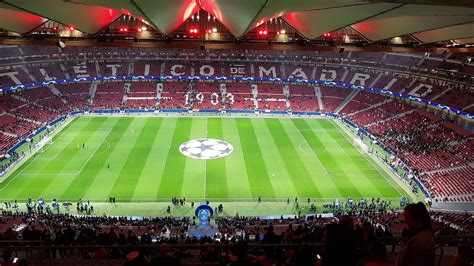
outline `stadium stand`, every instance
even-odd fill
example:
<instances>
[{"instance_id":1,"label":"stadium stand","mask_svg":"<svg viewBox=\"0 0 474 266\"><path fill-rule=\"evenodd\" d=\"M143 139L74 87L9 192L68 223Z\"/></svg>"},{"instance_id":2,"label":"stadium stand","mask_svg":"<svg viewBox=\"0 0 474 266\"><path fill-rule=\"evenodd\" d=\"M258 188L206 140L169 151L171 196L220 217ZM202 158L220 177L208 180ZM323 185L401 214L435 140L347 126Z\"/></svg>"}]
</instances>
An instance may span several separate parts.
<instances>
[{"instance_id":1,"label":"stadium stand","mask_svg":"<svg viewBox=\"0 0 474 266\"><path fill-rule=\"evenodd\" d=\"M234 76L291 76L297 78L311 78L332 80L361 85L361 78L366 85L433 100L467 111L474 110L472 89L456 83L437 79L438 72L420 73L416 65L422 61L421 67L431 69L447 66L436 59L423 60L424 54L366 53L338 53L321 51L316 54L297 52L280 55L264 52L260 54L226 51L205 53L196 51L177 52L146 50L68 47L64 48L18 46L0 49L17 56L16 63L24 62L12 69L4 68L0 70L0 85L4 87L43 80L109 75L114 71L116 75L127 75L131 73L139 75L175 75L208 74ZM225 110L316 112L335 112L352 121L372 134L385 146L391 149L413 169L420 174L420 178L436 197L453 196L457 201L465 198L455 196L470 192L472 169L472 133L464 130L441 115L427 112L426 108L397 99L369 92L324 86L316 88L304 85L289 84L286 90L283 84L258 83L253 91L250 83L226 82ZM158 91L156 82L132 82L128 90L125 82L115 82L62 84L18 91L0 96L2 152L6 150L39 127L69 111L97 109L193 109L198 110L221 109L221 93L220 83L163 82L163 91ZM448 66L469 69L463 57L453 54ZM60 64L47 62L53 58L69 58ZM2 56L0 64L11 64L13 58ZM218 95L219 103L215 105L211 103L212 92ZM86 61L93 58L100 58L97 64ZM201 102L195 98L199 93L205 100ZM214 61L193 62L197 58ZM294 63L278 63L279 60L288 60ZM314 62L327 64L323 66L315 66ZM271 63L257 61L276 60ZM396 71L407 71L402 74Z\"/></svg>"}]
</instances>

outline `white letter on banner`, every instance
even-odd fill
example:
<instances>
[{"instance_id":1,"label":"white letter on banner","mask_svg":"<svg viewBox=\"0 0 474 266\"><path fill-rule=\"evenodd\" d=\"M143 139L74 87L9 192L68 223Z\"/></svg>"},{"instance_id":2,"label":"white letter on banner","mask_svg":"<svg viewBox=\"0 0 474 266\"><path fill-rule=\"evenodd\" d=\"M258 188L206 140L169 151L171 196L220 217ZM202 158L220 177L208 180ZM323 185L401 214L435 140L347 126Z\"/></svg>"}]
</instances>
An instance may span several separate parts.
<instances>
[{"instance_id":1,"label":"white letter on banner","mask_svg":"<svg viewBox=\"0 0 474 266\"><path fill-rule=\"evenodd\" d=\"M15 75L20 74L16 71L12 72L0 73L0 77L7 76L16 84L19 85L23 83L18 79L18 77L17 79Z\"/></svg>"},{"instance_id":2,"label":"white letter on banner","mask_svg":"<svg viewBox=\"0 0 474 266\"><path fill-rule=\"evenodd\" d=\"M171 68L171 75L176 76L181 76L185 74L185 72L176 72L177 68L181 68L181 69L185 67L182 65L173 65Z\"/></svg>"},{"instance_id":3,"label":"white letter on banner","mask_svg":"<svg viewBox=\"0 0 474 266\"><path fill-rule=\"evenodd\" d=\"M302 69L302 68L299 67L297 68L290 74L289 78L299 78L308 79L307 76Z\"/></svg>"},{"instance_id":4,"label":"white letter on banner","mask_svg":"<svg viewBox=\"0 0 474 266\"><path fill-rule=\"evenodd\" d=\"M111 68L111 74L112 76L116 76L117 74L117 69L118 67L122 67L122 65L118 64L112 64L110 65L106 65L106 68Z\"/></svg>"},{"instance_id":5,"label":"white letter on banner","mask_svg":"<svg viewBox=\"0 0 474 266\"><path fill-rule=\"evenodd\" d=\"M412 90L407 94L418 97L424 97L430 93L432 92L432 90L433 86L431 85L420 83ZM426 89L424 92L420 93L418 93L418 91L423 88L427 88Z\"/></svg>"},{"instance_id":6,"label":"white letter on banner","mask_svg":"<svg viewBox=\"0 0 474 266\"><path fill-rule=\"evenodd\" d=\"M397 80L398 82L398 79L394 78L382 88L385 90L388 90L394 85Z\"/></svg>"},{"instance_id":7,"label":"white letter on banner","mask_svg":"<svg viewBox=\"0 0 474 266\"><path fill-rule=\"evenodd\" d=\"M320 77L320 80L327 81L334 81L336 79L336 75L337 75L335 70L327 70L323 69ZM332 76L329 78L325 75L327 74L329 73Z\"/></svg>"},{"instance_id":8,"label":"white letter on banner","mask_svg":"<svg viewBox=\"0 0 474 266\"><path fill-rule=\"evenodd\" d=\"M78 65L73 66L73 70L76 75L77 78L85 78L90 76L87 71L87 67L85 62L83 63L81 63Z\"/></svg>"},{"instance_id":9,"label":"white letter on banner","mask_svg":"<svg viewBox=\"0 0 474 266\"><path fill-rule=\"evenodd\" d=\"M355 73L355 74L352 79L349 83L351 84L355 84L358 80L359 84L360 85L364 86L366 85L365 82L366 80L370 79L371 76L367 74L359 73Z\"/></svg>"},{"instance_id":10,"label":"white letter on banner","mask_svg":"<svg viewBox=\"0 0 474 266\"><path fill-rule=\"evenodd\" d=\"M208 65L203 65L200 67L199 74L202 76L213 76L215 72L214 68L212 66Z\"/></svg>"},{"instance_id":11,"label":"white letter on banner","mask_svg":"<svg viewBox=\"0 0 474 266\"><path fill-rule=\"evenodd\" d=\"M245 66L231 66L230 69L230 75L234 76L238 76L241 77L245 75Z\"/></svg>"},{"instance_id":12,"label":"white letter on banner","mask_svg":"<svg viewBox=\"0 0 474 266\"><path fill-rule=\"evenodd\" d=\"M259 77L264 77L264 73L267 76L271 75L274 79L276 76L276 71L275 66L270 67L268 70L263 67L264 66L259 66Z\"/></svg>"}]
</instances>

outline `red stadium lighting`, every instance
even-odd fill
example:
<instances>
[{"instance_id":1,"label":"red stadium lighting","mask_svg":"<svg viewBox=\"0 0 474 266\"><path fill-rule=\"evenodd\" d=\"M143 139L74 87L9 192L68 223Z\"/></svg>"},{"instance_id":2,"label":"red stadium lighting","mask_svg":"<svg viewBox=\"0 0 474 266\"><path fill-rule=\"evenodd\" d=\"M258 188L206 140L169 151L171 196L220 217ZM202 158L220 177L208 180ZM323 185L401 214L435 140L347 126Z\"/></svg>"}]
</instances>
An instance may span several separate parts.
<instances>
[{"instance_id":1,"label":"red stadium lighting","mask_svg":"<svg viewBox=\"0 0 474 266\"><path fill-rule=\"evenodd\" d=\"M73 26L69 26L69 30L72 31L76 30L75 29Z\"/></svg>"},{"instance_id":2,"label":"red stadium lighting","mask_svg":"<svg viewBox=\"0 0 474 266\"><path fill-rule=\"evenodd\" d=\"M191 28L190 27L189 32L191 34L198 34L199 31L198 28L193 28L195 27Z\"/></svg>"},{"instance_id":3,"label":"red stadium lighting","mask_svg":"<svg viewBox=\"0 0 474 266\"><path fill-rule=\"evenodd\" d=\"M327 37L331 37L331 33L324 33L324 35L322 36Z\"/></svg>"},{"instance_id":4,"label":"red stadium lighting","mask_svg":"<svg viewBox=\"0 0 474 266\"><path fill-rule=\"evenodd\" d=\"M263 37L266 37L268 35L268 31L266 30L259 30L258 33L260 35Z\"/></svg>"}]
</instances>

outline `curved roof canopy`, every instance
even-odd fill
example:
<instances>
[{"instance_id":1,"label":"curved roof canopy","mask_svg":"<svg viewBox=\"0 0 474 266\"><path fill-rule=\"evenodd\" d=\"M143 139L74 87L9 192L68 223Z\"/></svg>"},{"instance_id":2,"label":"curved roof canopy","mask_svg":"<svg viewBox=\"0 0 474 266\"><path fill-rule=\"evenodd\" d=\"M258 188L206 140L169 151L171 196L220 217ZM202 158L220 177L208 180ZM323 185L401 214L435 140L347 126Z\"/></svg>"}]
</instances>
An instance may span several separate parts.
<instances>
[{"instance_id":1,"label":"curved roof canopy","mask_svg":"<svg viewBox=\"0 0 474 266\"><path fill-rule=\"evenodd\" d=\"M377 0L259 0L95 0L2 0L0 4L0 28L23 34L30 32L49 20L72 26L85 33L94 34L99 32L124 14L144 20L167 36L198 10L203 9L215 17L236 37L241 37L254 28L271 19L281 17L303 36L309 39L316 38L326 33L350 26L369 41L376 41L403 35L410 34L422 42L431 42L474 37L474 2L470 0L397 0L387 1Z\"/></svg>"}]
</instances>

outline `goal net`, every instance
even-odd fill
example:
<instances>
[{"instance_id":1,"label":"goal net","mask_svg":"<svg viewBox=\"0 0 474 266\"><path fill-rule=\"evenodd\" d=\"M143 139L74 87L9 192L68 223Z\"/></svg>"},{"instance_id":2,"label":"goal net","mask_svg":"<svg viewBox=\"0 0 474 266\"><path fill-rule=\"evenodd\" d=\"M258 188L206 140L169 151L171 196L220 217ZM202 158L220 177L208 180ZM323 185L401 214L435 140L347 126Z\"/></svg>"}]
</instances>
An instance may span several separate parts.
<instances>
[{"instance_id":1,"label":"goal net","mask_svg":"<svg viewBox=\"0 0 474 266\"><path fill-rule=\"evenodd\" d=\"M39 141L36 145L37 149L39 153L43 153L49 146L53 144L53 140L52 137L46 136L44 138Z\"/></svg>"}]
</instances>

